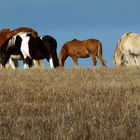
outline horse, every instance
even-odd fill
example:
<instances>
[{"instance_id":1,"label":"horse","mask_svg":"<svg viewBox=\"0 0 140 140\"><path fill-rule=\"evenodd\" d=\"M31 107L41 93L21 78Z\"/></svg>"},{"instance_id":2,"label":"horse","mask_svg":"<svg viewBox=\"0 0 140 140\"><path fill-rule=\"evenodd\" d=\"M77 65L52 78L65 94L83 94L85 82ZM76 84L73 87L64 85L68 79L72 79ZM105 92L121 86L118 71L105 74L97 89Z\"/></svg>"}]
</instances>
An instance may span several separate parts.
<instances>
[{"instance_id":1,"label":"horse","mask_svg":"<svg viewBox=\"0 0 140 140\"><path fill-rule=\"evenodd\" d=\"M24 32L21 32L21 33L14 36L10 39L5 42L0 48L0 62L1 62L3 66L5 66L11 55L20 55L24 61L24 68L28 68L32 66L32 60L40 60L46 58L50 64L50 67L55 68L59 66L58 61L56 49L57 48L57 44L56 40L52 37L48 35L43 36L39 37L35 37L31 35L33 34L28 34Z\"/></svg>"},{"instance_id":2,"label":"horse","mask_svg":"<svg viewBox=\"0 0 140 140\"><path fill-rule=\"evenodd\" d=\"M115 65L120 66L120 65L129 66L139 66L140 64L140 34L132 33L134 32L130 32L128 33L124 33L126 34L122 35L118 43L117 44L116 51L115 49L113 61Z\"/></svg>"},{"instance_id":3,"label":"horse","mask_svg":"<svg viewBox=\"0 0 140 140\"><path fill-rule=\"evenodd\" d=\"M38 35L37 31L31 28L27 27L20 27L18 28L17 28L13 30L7 29L9 28L5 28L1 30L0 31L0 46L5 43L7 39L8 40L14 36L20 34L21 32L21 35L23 31L24 32L28 34L29 33L33 35L31 36L38 37ZM9 58L9 63L5 66L8 67L12 67L14 69L18 67L18 60L22 60L23 58L22 59L21 55L11 55L10 60ZM43 67L43 65L42 61L38 60L34 60L35 67Z\"/></svg>"},{"instance_id":4,"label":"horse","mask_svg":"<svg viewBox=\"0 0 140 140\"><path fill-rule=\"evenodd\" d=\"M2 29L0 32L0 45L4 44L4 42L12 37L17 34L21 32L27 32L32 34L32 36L37 37L38 37L38 35L37 31L31 28L27 27L21 27L17 28L13 30L11 30L7 28Z\"/></svg>"},{"instance_id":5,"label":"horse","mask_svg":"<svg viewBox=\"0 0 140 140\"><path fill-rule=\"evenodd\" d=\"M94 39L80 40L74 39L65 43L64 44L61 49L59 56L59 65L63 67L64 65L64 63L68 56L70 56L72 59L74 63L74 67L78 67L78 58L86 58L91 57L93 62L93 66L96 66L97 61L96 60L96 56L99 60L99 62L102 66L106 66L105 61L102 56L102 45L101 41L97 40L98 39Z\"/></svg>"}]
</instances>

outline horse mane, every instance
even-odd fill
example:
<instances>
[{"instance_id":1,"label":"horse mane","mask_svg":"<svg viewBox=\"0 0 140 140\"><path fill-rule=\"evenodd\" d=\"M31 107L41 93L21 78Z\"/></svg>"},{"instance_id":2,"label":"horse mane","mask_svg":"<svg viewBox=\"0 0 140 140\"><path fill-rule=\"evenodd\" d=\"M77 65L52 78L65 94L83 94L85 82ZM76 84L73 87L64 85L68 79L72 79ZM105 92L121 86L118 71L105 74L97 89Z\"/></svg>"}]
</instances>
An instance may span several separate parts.
<instances>
[{"instance_id":1,"label":"horse mane","mask_svg":"<svg viewBox=\"0 0 140 140\"><path fill-rule=\"evenodd\" d=\"M127 35L127 36L133 33L134 32L128 32L124 34Z\"/></svg>"},{"instance_id":2,"label":"horse mane","mask_svg":"<svg viewBox=\"0 0 140 140\"><path fill-rule=\"evenodd\" d=\"M63 46L67 45L73 42L74 41L79 41L76 39L75 39L65 42Z\"/></svg>"},{"instance_id":3,"label":"horse mane","mask_svg":"<svg viewBox=\"0 0 140 140\"><path fill-rule=\"evenodd\" d=\"M77 41L77 39L73 39L72 41Z\"/></svg>"}]
</instances>

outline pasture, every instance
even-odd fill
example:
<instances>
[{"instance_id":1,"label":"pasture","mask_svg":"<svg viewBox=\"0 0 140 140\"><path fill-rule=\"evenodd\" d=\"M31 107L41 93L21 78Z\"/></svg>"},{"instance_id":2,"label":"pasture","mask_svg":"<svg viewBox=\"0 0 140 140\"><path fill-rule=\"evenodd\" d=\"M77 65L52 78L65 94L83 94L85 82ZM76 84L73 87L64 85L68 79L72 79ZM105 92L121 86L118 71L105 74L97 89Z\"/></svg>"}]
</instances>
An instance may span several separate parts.
<instances>
[{"instance_id":1,"label":"pasture","mask_svg":"<svg viewBox=\"0 0 140 140\"><path fill-rule=\"evenodd\" d=\"M139 140L140 138L140 69L135 67L127 68L120 67L118 68L87 68L67 69L63 68L51 69L38 69L18 70L6 69L8 70L0 69L0 74L0 140Z\"/></svg>"}]
</instances>

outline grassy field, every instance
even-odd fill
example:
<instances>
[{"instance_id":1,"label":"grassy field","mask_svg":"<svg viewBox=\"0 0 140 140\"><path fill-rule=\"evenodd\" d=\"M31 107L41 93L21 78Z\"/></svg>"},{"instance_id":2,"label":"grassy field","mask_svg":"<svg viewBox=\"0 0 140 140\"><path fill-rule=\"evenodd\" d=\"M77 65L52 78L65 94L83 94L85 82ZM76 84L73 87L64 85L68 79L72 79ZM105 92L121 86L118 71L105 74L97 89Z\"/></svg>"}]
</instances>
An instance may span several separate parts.
<instances>
[{"instance_id":1,"label":"grassy field","mask_svg":"<svg viewBox=\"0 0 140 140\"><path fill-rule=\"evenodd\" d=\"M54 70L48 69L37 70L33 69L27 70L0 70L0 140L140 140L140 68L117 68L79 69L65 69L59 68Z\"/></svg>"}]
</instances>

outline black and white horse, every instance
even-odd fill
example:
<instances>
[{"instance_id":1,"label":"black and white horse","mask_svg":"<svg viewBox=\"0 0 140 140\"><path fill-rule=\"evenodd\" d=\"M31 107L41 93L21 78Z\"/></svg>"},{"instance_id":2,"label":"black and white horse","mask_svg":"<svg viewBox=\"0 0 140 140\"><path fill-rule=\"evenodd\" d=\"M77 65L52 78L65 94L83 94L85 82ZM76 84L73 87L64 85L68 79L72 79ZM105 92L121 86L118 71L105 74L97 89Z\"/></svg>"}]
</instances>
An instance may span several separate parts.
<instances>
[{"instance_id":1,"label":"black and white horse","mask_svg":"<svg viewBox=\"0 0 140 140\"><path fill-rule=\"evenodd\" d=\"M55 67L59 66L57 54L56 48L57 50L57 43L55 39L51 36L47 35L39 37L34 37L29 33L25 32L21 32L19 33L11 38L12 39L7 40L0 48L0 61L3 67L4 66L7 64L8 60L12 58L12 56L20 56L20 58L24 60L24 68L28 68L28 67L32 66L32 61L35 60L40 60L46 58L50 64L51 69L52 68L57 68Z\"/></svg>"}]
</instances>

